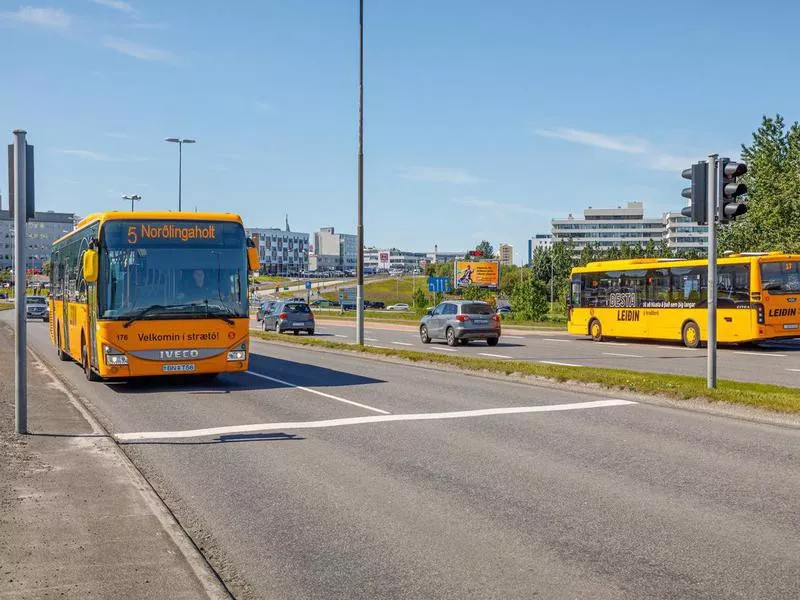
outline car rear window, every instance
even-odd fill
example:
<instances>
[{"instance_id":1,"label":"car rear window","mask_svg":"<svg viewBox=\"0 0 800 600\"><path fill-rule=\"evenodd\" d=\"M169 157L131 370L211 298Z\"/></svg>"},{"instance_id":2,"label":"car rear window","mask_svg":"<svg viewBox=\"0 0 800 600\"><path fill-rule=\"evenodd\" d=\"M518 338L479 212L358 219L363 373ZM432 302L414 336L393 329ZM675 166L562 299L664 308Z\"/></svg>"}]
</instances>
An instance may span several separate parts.
<instances>
[{"instance_id":1,"label":"car rear window","mask_svg":"<svg viewBox=\"0 0 800 600\"><path fill-rule=\"evenodd\" d=\"M284 309L287 313L310 313L310 308L305 304L287 304Z\"/></svg>"},{"instance_id":2,"label":"car rear window","mask_svg":"<svg viewBox=\"0 0 800 600\"><path fill-rule=\"evenodd\" d=\"M463 304L462 307L462 314L469 315L489 315L493 314L491 307L487 304Z\"/></svg>"}]
</instances>

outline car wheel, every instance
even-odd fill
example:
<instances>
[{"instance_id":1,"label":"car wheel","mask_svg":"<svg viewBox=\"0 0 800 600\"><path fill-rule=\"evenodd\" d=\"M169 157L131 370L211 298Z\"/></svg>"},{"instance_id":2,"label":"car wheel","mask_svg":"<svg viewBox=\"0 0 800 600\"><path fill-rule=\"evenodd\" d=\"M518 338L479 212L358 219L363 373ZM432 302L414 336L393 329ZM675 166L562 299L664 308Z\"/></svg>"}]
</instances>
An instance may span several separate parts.
<instances>
[{"instance_id":1,"label":"car wheel","mask_svg":"<svg viewBox=\"0 0 800 600\"><path fill-rule=\"evenodd\" d=\"M682 340L685 346L689 348L696 348L700 346L700 331L698 325L695 323L690 321L684 325L682 332Z\"/></svg>"},{"instance_id":2,"label":"car wheel","mask_svg":"<svg viewBox=\"0 0 800 600\"><path fill-rule=\"evenodd\" d=\"M292 331L295 336L299 335L300 331L296 329Z\"/></svg>"},{"instance_id":3,"label":"car wheel","mask_svg":"<svg viewBox=\"0 0 800 600\"><path fill-rule=\"evenodd\" d=\"M487 345L491 346L495 346L498 344L499 340L499 338L491 337L493 338L487 338L486 343L487 341Z\"/></svg>"},{"instance_id":4,"label":"car wheel","mask_svg":"<svg viewBox=\"0 0 800 600\"><path fill-rule=\"evenodd\" d=\"M454 346L458 345L458 340L456 336L455 332L453 328L449 327L446 331L446 341L449 346Z\"/></svg>"},{"instance_id":5,"label":"car wheel","mask_svg":"<svg viewBox=\"0 0 800 600\"><path fill-rule=\"evenodd\" d=\"M314 329L309 329L308 331L307 329L307 334L311 336L313 336L315 332L314 333Z\"/></svg>"},{"instance_id":6,"label":"car wheel","mask_svg":"<svg viewBox=\"0 0 800 600\"><path fill-rule=\"evenodd\" d=\"M599 342L603 341L602 327L598 319L593 319L589 325L589 332L593 341Z\"/></svg>"},{"instance_id":7,"label":"car wheel","mask_svg":"<svg viewBox=\"0 0 800 600\"><path fill-rule=\"evenodd\" d=\"M427 344L431 342L431 339L428 333L428 328L424 325L423 324L420 328L420 338L423 344Z\"/></svg>"}]
</instances>

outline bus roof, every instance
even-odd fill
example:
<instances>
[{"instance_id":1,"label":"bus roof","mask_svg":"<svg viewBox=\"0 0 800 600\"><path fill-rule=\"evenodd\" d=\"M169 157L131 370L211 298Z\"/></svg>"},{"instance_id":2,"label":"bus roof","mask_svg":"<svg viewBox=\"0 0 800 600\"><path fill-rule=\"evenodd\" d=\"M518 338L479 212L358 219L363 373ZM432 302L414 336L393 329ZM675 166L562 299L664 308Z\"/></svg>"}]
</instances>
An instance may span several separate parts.
<instances>
[{"instance_id":1,"label":"bus roof","mask_svg":"<svg viewBox=\"0 0 800 600\"><path fill-rule=\"evenodd\" d=\"M94 222L103 222L111 220L165 220L188 221L223 221L236 222L242 224L241 218L238 214L228 213L188 212L164 211L140 211L136 212L126 211L107 211L92 213L81 219L75 226L72 232L66 234L54 242L55 243L67 238L73 233Z\"/></svg>"},{"instance_id":2,"label":"bus roof","mask_svg":"<svg viewBox=\"0 0 800 600\"><path fill-rule=\"evenodd\" d=\"M633 270L639 268L655 268L675 265L686 266L697 266L707 264L707 258L691 259L659 258L636 258L591 262L582 267L575 267L572 271L580 273L615 270ZM763 259L800 261L800 254L793 254L778 252L759 253L753 252L743 252L745 253L724 255L718 258L718 264L728 264L747 263L753 261L759 261Z\"/></svg>"}]
</instances>

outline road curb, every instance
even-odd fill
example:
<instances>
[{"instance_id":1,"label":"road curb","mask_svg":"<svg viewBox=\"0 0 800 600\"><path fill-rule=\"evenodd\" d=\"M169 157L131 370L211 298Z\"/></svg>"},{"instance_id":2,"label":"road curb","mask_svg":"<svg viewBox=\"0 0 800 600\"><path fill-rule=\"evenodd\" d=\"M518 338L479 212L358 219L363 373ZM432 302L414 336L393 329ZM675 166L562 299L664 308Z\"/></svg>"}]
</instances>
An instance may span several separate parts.
<instances>
[{"instance_id":1,"label":"road curb","mask_svg":"<svg viewBox=\"0 0 800 600\"><path fill-rule=\"evenodd\" d=\"M90 426L98 441L107 444L107 448L115 453L121 464L125 465L128 477L144 499L147 506L176 546L205 591L210 600L233 600L233 596L212 566L163 500L144 475L123 450L94 413L92 404L69 386L59 375L49 362L28 346L28 352Z\"/></svg>"}]
</instances>

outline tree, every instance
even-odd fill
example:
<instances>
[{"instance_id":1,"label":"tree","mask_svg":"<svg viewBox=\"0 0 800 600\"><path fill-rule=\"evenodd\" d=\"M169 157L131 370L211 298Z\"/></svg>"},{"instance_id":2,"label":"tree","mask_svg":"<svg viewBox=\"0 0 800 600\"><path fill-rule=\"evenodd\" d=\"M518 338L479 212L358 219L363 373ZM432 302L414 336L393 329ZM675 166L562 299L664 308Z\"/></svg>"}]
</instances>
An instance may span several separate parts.
<instances>
[{"instance_id":1,"label":"tree","mask_svg":"<svg viewBox=\"0 0 800 600\"><path fill-rule=\"evenodd\" d=\"M428 305L428 298L422 288L417 288L412 295L412 299L413 307L418 310L425 309Z\"/></svg>"},{"instance_id":2,"label":"tree","mask_svg":"<svg viewBox=\"0 0 800 600\"><path fill-rule=\"evenodd\" d=\"M542 282L532 278L524 278L515 285L511 295L511 304L515 317L527 320L532 320L537 321L542 320L549 310L549 305L545 288Z\"/></svg>"},{"instance_id":3,"label":"tree","mask_svg":"<svg viewBox=\"0 0 800 600\"><path fill-rule=\"evenodd\" d=\"M748 165L748 173L741 178L748 188L747 202L749 211L733 223L720 228L718 240L719 250L746 251L768 251L799 252L800 248L800 127L796 121L787 129L782 116L778 114L774 118L763 116L761 125L753 134L752 143L748 146L742 145L741 159Z\"/></svg>"},{"instance_id":4,"label":"tree","mask_svg":"<svg viewBox=\"0 0 800 600\"><path fill-rule=\"evenodd\" d=\"M464 300L484 300L489 294L488 290L485 289L473 284L461 288L461 295Z\"/></svg>"},{"instance_id":5,"label":"tree","mask_svg":"<svg viewBox=\"0 0 800 600\"><path fill-rule=\"evenodd\" d=\"M494 258L494 249L490 242L483 240L475 248L476 251L481 252L481 258ZM475 258L468 254L465 258L468 259Z\"/></svg>"}]
</instances>

